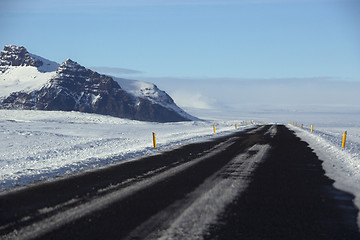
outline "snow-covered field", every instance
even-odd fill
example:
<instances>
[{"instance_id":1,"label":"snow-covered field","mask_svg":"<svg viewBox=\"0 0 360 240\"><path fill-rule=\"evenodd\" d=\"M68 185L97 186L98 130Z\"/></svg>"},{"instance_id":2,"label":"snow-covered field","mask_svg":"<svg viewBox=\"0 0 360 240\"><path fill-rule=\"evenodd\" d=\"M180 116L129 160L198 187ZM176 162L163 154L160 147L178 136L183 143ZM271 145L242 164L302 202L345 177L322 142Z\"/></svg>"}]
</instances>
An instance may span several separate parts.
<instances>
[{"instance_id":1,"label":"snow-covered field","mask_svg":"<svg viewBox=\"0 0 360 240\"><path fill-rule=\"evenodd\" d=\"M144 155L155 154L160 151L196 141L204 140L208 138L235 131L234 121L202 122L204 121L171 123L161 124L127 120L108 116L75 112L8 110L0 110L0 191L24 185L44 179L48 179L109 164L132 159ZM157 150L152 147L152 132L156 132ZM213 133L213 124L216 124L216 134Z\"/></svg>"}]
</instances>

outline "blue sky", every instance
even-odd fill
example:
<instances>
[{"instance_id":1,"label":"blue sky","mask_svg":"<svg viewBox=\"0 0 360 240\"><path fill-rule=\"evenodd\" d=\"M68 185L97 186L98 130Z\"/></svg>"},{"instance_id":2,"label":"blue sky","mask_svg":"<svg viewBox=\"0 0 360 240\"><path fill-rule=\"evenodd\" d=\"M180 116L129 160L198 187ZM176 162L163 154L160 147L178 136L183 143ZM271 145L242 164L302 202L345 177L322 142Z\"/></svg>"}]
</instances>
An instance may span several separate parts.
<instances>
[{"instance_id":1,"label":"blue sky","mask_svg":"<svg viewBox=\"0 0 360 240\"><path fill-rule=\"evenodd\" d=\"M126 78L151 80L179 98L183 97L180 92L190 91L202 101L210 102L217 90L226 100L227 90L220 91L219 85L225 82L229 89L249 81L271 81L276 85L283 86L288 78L294 85L300 79L307 81L320 78L324 81L360 83L360 0L103 0L99 1L73 0L0 0L0 45L10 44L23 45L30 52L60 63L69 57L87 67L91 67ZM217 83L217 88L205 90L204 85L208 80ZM220 102L219 98L212 101Z\"/></svg>"}]
</instances>

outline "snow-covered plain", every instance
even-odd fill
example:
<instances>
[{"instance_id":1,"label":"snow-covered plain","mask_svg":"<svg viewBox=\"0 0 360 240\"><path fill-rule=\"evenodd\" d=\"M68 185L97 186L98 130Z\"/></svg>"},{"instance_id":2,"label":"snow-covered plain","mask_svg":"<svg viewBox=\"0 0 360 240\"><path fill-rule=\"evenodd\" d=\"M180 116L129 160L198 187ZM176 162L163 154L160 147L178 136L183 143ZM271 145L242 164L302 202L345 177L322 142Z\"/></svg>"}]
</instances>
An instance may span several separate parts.
<instances>
[{"instance_id":1,"label":"snow-covered plain","mask_svg":"<svg viewBox=\"0 0 360 240\"><path fill-rule=\"evenodd\" d=\"M234 121L218 121L214 122L206 121L183 122L173 123L152 123L128 120L107 116L74 112L16 110L0 110L0 191L26 185L40 180L49 179L126 160L130 160L143 155L155 154L160 151L166 150L180 145L202 140L235 131ZM157 150L152 147L152 132L156 132ZM216 124L216 134L213 133L213 124Z\"/></svg>"}]
</instances>

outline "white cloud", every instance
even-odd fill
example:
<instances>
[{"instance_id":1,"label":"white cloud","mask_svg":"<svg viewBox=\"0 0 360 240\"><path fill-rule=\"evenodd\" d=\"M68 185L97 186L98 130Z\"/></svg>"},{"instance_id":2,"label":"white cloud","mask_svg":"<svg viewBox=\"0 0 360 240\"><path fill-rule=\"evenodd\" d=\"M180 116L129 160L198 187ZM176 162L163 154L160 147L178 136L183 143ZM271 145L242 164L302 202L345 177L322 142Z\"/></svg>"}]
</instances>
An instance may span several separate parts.
<instances>
[{"instance_id":1,"label":"white cloud","mask_svg":"<svg viewBox=\"0 0 360 240\"><path fill-rule=\"evenodd\" d=\"M206 109L210 109L214 108L214 104L216 103L216 100L208 96L206 96L199 92L193 92L186 90L180 90L170 93L171 97L173 98L177 105L183 108L187 108Z\"/></svg>"},{"instance_id":2,"label":"white cloud","mask_svg":"<svg viewBox=\"0 0 360 240\"><path fill-rule=\"evenodd\" d=\"M88 67L91 69L100 73L112 75L116 75L131 74L138 74L143 73L143 72L136 70L123 68L115 67L104 67L98 66L100 67Z\"/></svg>"}]
</instances>

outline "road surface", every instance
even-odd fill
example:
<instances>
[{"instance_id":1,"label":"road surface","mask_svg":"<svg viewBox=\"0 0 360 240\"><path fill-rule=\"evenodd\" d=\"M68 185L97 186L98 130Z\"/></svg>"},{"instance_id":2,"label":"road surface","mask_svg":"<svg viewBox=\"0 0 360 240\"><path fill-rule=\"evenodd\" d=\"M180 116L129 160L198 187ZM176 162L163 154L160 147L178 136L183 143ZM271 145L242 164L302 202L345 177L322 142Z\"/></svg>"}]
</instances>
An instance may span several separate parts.
<instances>
[{"instance_id":1,"label":"road surface","mask_svg":"<svg viewBox=\"0 0 360 240\"><path fill-rule=\"evenodd\" d=\"M201 143L195 143L152 156L107 167L60 179L38 184L25 188L0 194L0 239L360 239L360 235L356 222L358 212L353 203L353 195L335 189L332 185L333 181L326 177L321 167L321 162L305 142L296 137L293 132L283 125L267 125L240 131Z\"/></svg>"}]
</instances>

